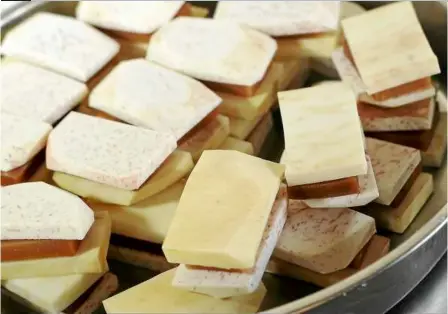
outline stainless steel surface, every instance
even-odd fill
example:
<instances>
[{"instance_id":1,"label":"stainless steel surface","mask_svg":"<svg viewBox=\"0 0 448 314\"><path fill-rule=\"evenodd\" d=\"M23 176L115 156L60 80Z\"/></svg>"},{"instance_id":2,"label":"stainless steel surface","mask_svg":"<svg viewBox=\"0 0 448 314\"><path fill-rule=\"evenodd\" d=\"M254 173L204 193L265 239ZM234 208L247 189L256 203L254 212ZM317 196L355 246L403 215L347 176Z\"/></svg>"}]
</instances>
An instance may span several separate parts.
<instances>
[{"instance_id":1,"label":"stainless steel surface","mask_svg":"<svg viewBox=\"0 0 448 314\"><path fill-rule=\"evenodd\" d=\"M447 196L446 163L440 170L433 172L435 176L435 192L416 219L403 235L386 234L392 238L391 252L379 261L349 278L326 289L319 289L315 286L298 281L266 274L264 280L269 291L262 308L270 313L284 313L297 312L343 314L356 313L384 313L396 304L418 284L429 272L445 252L447 245L447 214L446 210ZM447 45L446 28L447 11L445 5L435 1L428 2L414 2L416 9L433 48L439 58L444 73L437 78L444 87L446 84L446 49ZM133 267L116 262L110 262L111 270L120 276L120 290L126 289L153 276L155 274L144 269ZM269 136L262 153L263 157L277 161L283 148L281 132L281 123L276 112L276 126ZM44 10L73 15L74 2L53 3L35 4L31 11ZM2 302L2 313L18 313L25 312L9 301L4 308L5 302ZM32 12L23 12L18 16L14 16L14 21L3 21L3 31ZM384 4L384 2L362 2L367 8ZM197 4L213 8L214 3L206 1ZM320 80L315 75L311 80Z\"/></svg>"}]
</instances>

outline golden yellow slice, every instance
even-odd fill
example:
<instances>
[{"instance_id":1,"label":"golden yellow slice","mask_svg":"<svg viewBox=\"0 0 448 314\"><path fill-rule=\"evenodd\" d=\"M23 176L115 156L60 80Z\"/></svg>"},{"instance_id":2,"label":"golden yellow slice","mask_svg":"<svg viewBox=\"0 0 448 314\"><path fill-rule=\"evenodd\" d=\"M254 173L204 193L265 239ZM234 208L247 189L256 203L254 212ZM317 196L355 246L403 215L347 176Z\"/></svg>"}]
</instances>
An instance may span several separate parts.
<instances>
[{"instance_id":1,"label":"golden yellow slice","mask_svg":"<svg viewBox=\"0 0 448 314\"><path fill-rule=\"evenodd\" d=\"M192 5L191 8L191 16L196 17L203 18L207 17L209 13L209 9L203 7Z\"/></svg>"},{"instance_id":2,"label":"golden yellow slice","mask_svg":"<svg viewBox=\"0 0 448 314\"><path fill-rule=\"evenodd\" d=\"M235 138L242 140L246 139L248 135L249 135L259 122L262 118L259 118L251 120L247 120L233 117L229 117L230 127L230 135L234 137Z\"/></svg>"},{"instance_id":3,"label":"golden yellow slice","mask_svg":"<svg viewBox=\"0 0 448 314\"><path fill-rule=\"evenodd\" d=\"M254 153L253 145L249 142L237 139L229 136L221 146L220 149L225 150L234 150L251 155L255 154Z\"/></svg>"}]
</instances>

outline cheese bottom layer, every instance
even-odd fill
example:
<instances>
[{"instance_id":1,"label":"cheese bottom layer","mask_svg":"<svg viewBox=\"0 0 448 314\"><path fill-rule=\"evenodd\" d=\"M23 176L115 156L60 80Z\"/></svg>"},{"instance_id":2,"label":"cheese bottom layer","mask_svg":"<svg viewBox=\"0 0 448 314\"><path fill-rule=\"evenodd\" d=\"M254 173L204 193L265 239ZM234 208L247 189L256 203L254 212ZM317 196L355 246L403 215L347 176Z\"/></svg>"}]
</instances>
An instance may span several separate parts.
<instances>
[{"instance_id":1,"label":"cheese bottom layer","mask_svg":"<svg viewBox=\"0 0 448 314\"><path fill-rule=\"evenodd\" d=\"M447 148L447 114L441 114L437 123L435 129L434 133L429 145L428 149L422 152L422 160L423 166L430 167L439 167L442 165Z\"/></svg>"}]
</instances>

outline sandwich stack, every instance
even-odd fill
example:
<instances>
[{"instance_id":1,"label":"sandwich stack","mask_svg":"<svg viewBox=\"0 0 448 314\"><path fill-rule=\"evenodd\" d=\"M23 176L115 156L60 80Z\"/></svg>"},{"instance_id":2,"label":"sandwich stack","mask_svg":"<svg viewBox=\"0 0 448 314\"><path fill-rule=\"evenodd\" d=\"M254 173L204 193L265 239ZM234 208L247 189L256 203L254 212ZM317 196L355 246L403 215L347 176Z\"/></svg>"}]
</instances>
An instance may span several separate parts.
<instances>
[{"instance_id":1,"label":"sandwich stack","mask_svg":"<svg viewBox=\"0 0 448 314\"><path fill-rule=\"evenodd\" d=\"M343 48L334 52L333 59L342 80L350 84L358 96L358 110L364 130L369 136L418 149L423 152L423 161L425 166L440 166L447 144L437 145L430 142L439 142L438 138L446 136L446 115L439 115L433 98L436 92L430 76L440 73L439 63L424 34L411 2L400 2L375 9L343 21L344 41Z\"/></svg>"}]
</instances>

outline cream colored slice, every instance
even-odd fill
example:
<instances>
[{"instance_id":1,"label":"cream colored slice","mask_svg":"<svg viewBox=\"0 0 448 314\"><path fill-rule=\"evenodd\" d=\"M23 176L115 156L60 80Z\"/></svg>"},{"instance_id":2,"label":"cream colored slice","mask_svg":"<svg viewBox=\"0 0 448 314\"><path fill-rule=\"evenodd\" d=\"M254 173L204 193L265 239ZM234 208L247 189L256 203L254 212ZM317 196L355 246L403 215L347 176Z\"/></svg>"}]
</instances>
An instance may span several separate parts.
<instances>
[{"instance_id":1,"label":"cream colored slice","mask_svg":"<svg viewBox=\"0 0 448 314\"><path fill-rule=\"evenodd\" d=\"M46 154L46 163L48 169L81 177L96 182L127 190L138 190L149 177L175 149L177 145L175 139L171 134L158 132L104 119L98 118L75 112L72 112L62 120L49 136Z\"/></svg>"},{"instance_id":2,"label":"cream colored slice","mask_svg":"<svg viewBox=\"0 0 448 314\"><path fill-rule=\"evenodd\" d=\"M76 15L77 19L96 26L106 29L143 34L149 34L155 31L163 25L172 20L186 1L119 1L108 3L101 1L87 1L79 3L76 10Z\"/></svg>"},{"instance_id":3,"label":"cream colored slice","mask_svg":"<svg viewBox=\"0 0 448 314\"><path fill-rule=\"evenodd\" d=\"M358 253L376 232L374 219L366 215L347 208L308 208L289 215L282 233L274 253L275 257L283 260L309 269L319 273L326 274L331 273L346 268Z\"/></svg>"},{"instance_id":4,"label":"cream colored slice","mask_svg":"<svg viewBox=\"0 0 448 314\"><path fill-rule=\"evenodd\" d=\"M433 97L435 94L435 88L433 87L423 90L416 91L411 93L392 98L382 101L377 101L367 94L367 87L359 76L357 70L351 62L345 55L341 47L333 52L332 59L339 75L345 83L349 84L357 95L358 99L364 102L386 108L393 108Z\"/></svg>"},{"instance_id":5,"label":"cream colored slice","mask_svg":"<svg viewBox=\"0 0 448 314\"><path fill-rule=\"evenodd\" d=\"M223 1L218 3L217 7L214 14L214 19L225 20L241 23L263 32L272 36L287 36L303 34L325 32L337 29L339 20L340 6L340 1L308 1L304 2L296 1L259 1L255 2L251 1Z\"/></svg>"},{"instance_id":6,"label":"cream colored slice","mask_svg":"<svg viewBox=\"0 0 448 314\"><path fill-rule=\"evenodd\" d=\"M216 151L205 151L189 177L173 220L163 245L163 250L169 262L227 269L235 268L240 269L246 269L254 266L259 245L284 173L284 166L235 151L214 150Z\"/></svg>"},{"instance_id":7,"label":"cream colored slice","mask_svg":"<svg viewBox=\"0 0 448 314\"><path fill-rule=\"evenodd\" d=\"M440 73L438 61L427 40L411 2L406 1L394 3L371 10L361 15L345 19L342 23L342 28L362 80L366 86L367 93L372 94L410 82Z\"/></svg>"},{"instance_id":8,"label":"cream colored slice","mask_svg":"<svg viewBox=\"0 0 448 314\"><path fill-rule=\"evenodd\" d=\"M0 71L2 77L0 98L2 114L7 113L18 115L34 119L53 124L64 116L68 112L81 102L88 92L86 85L53 72L28 64L16 61L1 64Z\"/></svg>"},{"instance_id":9,"label":"cream colored slice","mask_svg":"<svg viewBox=\"0 0 448 314\"><path fill-rule=\"evenodd\" d=\"M180 144L179 148L190 153L192 156L194 162L197 162L204 150L210 150L219 148L224 142L230 133L229 118L219 114L216 118L202 128L196 131L193 136L192 136L185 141Z\"/></svg>"},{"instance_id":10,"label":"cream colored slice","mask_svg":"<svg viewBox=\"0 0 448 314\"><path fill-rule=\"evenodd\" d=\"M201 83L189 77L143 59L134 59L119 63L93 90L89 97L89 107L100 110L131 124L157 131L173 133L177 141L202 120L221 103L221 98Z\"/></svg>"},{"instance_id":11,"label":"cream colored slice","mask_svg":"<svg viewBox=\"0 0 448 314\"><path fill-rule=\"evenodd\" d=\"M137 190L131 191L117 188L60 172L53 173L53 181L60 187L84 198L89 199L108 204L114 204L126 206L135 204L164 190L187 175L193 169L194 164L190 153L178 150L172 153L156 172Z\"/></svg>"},{"instance_id":12,"label":"cream colored slice","mask_svg":"<svg viewBox=\"0 0 448 314\"><path fill-rule=\"evenodd\" d=\"M241 152L249 155L253 155L254 153L253 145L249 142L237 139L232 137L228 137L224 142L219 148L219 149L224 150L233 150Z\"/></svg>"},{"instance_id":13,"label":"cream colored slice","mask_svg":"<svg viewBox=\"0 0 448 314\"><path fill-rule=\"evenodd\" d=\"M446 159L445 155L447 148L447 114L440 114L433 137L427 150L422 152L422 160L423 166L430 167L440 167Z\"/></svg>"},{"instance_id":14,"label":"cream colored slice","mask_svg":"<svg viewBox=\"0 0 448 314\"><path fill-rule=\"evenodd\" d=\"M165 238L172 220L175 214L178 203L186 182L180 181L157 194L147 198L134 205L128 206L116 206L93 202L88 202L92 209L96 211L108 211L112 221L112 233L121 235L154 243L162 244Z\"/></svg>"},{"instance_id":15,"label":"cream colored slice","mask_svg":"<svg viewBox=\"0 0 448 314\"><path fill-rule=\"evenodd\" d=\"M278 82L283 72L283 68L277 63L273 63L269 71L254 96L246 97L217 92L218 95L222 98L222 102L218 108L219 112L227 116L249 120L253 120L258 118L264 114L273 106L276 101L276 93L278 85Z\"/></svg>"},{"instance_id":16,"label":"cream colored slice","mask_svg":"<svg viewBox=\"0 0 448 314\"><path fill-rule=\"evenodd\" d=\"M71 17L51 13L41 12L32 16L8 32L3 40L1 50L2 54L29 62L68 76L83 82L87 81L108 63L119 52L119 44L96 29Z\"/></svg>"},{"instance_id":17,"label":"cream colored slice","mask_svg":"<svg viewBox=\"0 0 448 314\"><path fill-rule=\"evenodd\" d=\"M408 180L418 165L421 161L421 156L419 151L413 148L395 144L388 142L371 138L366 138L366 146L367 152L371 159L379 192L379 196L374 202L385 205L390 205Z\"/></svg>"},{"instance_id":18,"label":"cream colored slice","mask_svg":"<svg viewBox=\"0 0 448 314\"><path fill-rule=\"evenodd\" d=\"M259 246L259 253L255 264L253 268L246 272L198 269L190 269L186 265L182 264L176 269L176 273L172 283L174 287L185 289L219 298L226 298L253 293L257 289L261 282L263 274L279 238L286 220L288 203L286 189L286 185L282 185L276 200L273 204L269 219Z\"/></svg>"},{"instance_id":19,"label":"cream colored slice","mask_svg":"<svg viewBox=\"0 0 448 314\"><path fill-rule=\"evenodd\" d=\"M154 33L148 46L147 59L198 79L220 83L250 86L255 84L263 78L274 55L277 47L275 41L268 36L259 32L232 22L186 17L180 17L161 27L158 31Z\"/></svg>"},{"instance_id":20,"label":"cream colored slice","mask_svg":"<svg viewBox=\"0 0 448 314\"><path fill-rule=\"evenodd\" d=\"M376 182L375 177L370 159L368 156L366 156L368 160L368 171L366 175L358 176L358 182L360 189L360 193L343 196L319 199L308 199L303 201L310 207L315 208L335 208L352 207L356 207L363 206L369 203L378 198L379 194L378 188Z\"/></svg>"},{"instance_id":21,"label":"cream colored slice","mask_svg":"<svg viewBox=\"0 0 448 314\"><path fill-rule=\"evenodd\" d=\"M421 173L417 179L400 205L395 208L378 204L370 204L364 212L368 215L374 217L378 225L378 227L383 228L396 233L403 233L409 226L420 211L433 192L433 179L431 175L427 173Z\"/></svg>"},{"instance_id":22,"label":"cream colored slice","mask_svg":"<svg viewBox=\"0 0 448 314\"><path fill-rule=\"evenodd\" d=\"M220 313L256 313L259 308L266 293L266 288L262 284L253 294L230 298L223 300L177 288L173 287L171 283L176 270L170 270L155 277L103 301L104 308L108 314L115 313Z\"/></svg>"},{"instance_id":23,"label":"cream colored slice","mask_svg":"<svg viewBox=\"0 0 448 314\"><path fill-rule=\"evenodd\" d=\"M103 276L103 273L96 273L94 274L78 274L52 277L30 278L14 279L3 281L2 286L11 292L26 300L36 307L45 312L50 313L60 313L74 302L99 279Z\"/></svg>"},{"instance_id":24,"label":"cream colored slice","mask_svg":"<svg viewBox=\"0 0 448 314\"><path fill-rule=\"evenodd\" d=\"M273 120L272 115L269 111L257 125L247 138L246 140L252 144L254 149L254 155L259 155L268 136L272 129L273 125Z\"/></svg>"},{"instance_id":25,"label":"cream colored slice","mask_svg":"<svg viewBox=\"0 0 448 314\"><path fill-rule=\"evenodd\" d=\"M340 83L334 83L278 93L280 108L283 124L285 140L285 149L288 153L282 161L286 166L286 179L289 186L314 183L338 179L353 176L363 175L367 173L367 164L364 151L363 134L360 124L357 110L355 96L347 85Z\"/></svg>"},{"instance_id":26,"label":"cream colored slice","mask_svg":"<svg viewBox=\"0 0 448 314\"><path fill-rule=\"evenodd\" d=\"M107 263L106 258L111 231L111 223L109 215L105 212L97 212L95 215L95 221L85 238L81 243L76 255L68 257L58 257L41 259L17 261L5 262L1 262L1 280L7 280L19 278L50 277L61 276L73 274L96 273L104 273L107 269Z\"/></svg>"},{"instance_id":27,"label":"cream colored slice","mask_svg":"<svg viewBox=\"0 0 448 314\"><path fill-rule=\"evenodd\" d=\"M49 133L52 129L51 125L38 120L26 118L6 113L1 113L1 171L7 172L22 166L32 159L45 147Z\"/></svg>"},{"instance_id":28,"label":"cream colored slice","mask_svg":"<svg viewBox=\"0 0 448 314\"><path fill-rule=\"evenodd\" d=\"M261 117L257 119L250 120L246 120L238 118L233 117L229 117L230 135L235 138L242 140L246 139L247 137L260 121L261 121L262 117Z\"/></svg>"},{"instance_id":29,"label":"cream colored slice","mask_svg":"<svg viewBox=\"0 0 448 314\"><path fill-rule=\"evenodd\" d=\"M2 202L1 211L1 240L40 239L83 240L94 222L94 215L91 209L79 198L60 189L42 182L34 182L32 183L24 183L7 186L1 188L1 198Z\"/></svg>"},{"instance_id":30,"label":"cream colored slice","mask_svg":"<svg viewBox=\"0 0 448 314\"><path fill-rule=\"evenodd\" d=\"M278 88L279 91L302 88L305 84L309 76L310 72L310 61L308 57L303 57L301 53L300 58L290 58L280 59L275 62L281 64L283 67L283 72L281 77L279 81Z\"/></svg>"}]
</instances>

